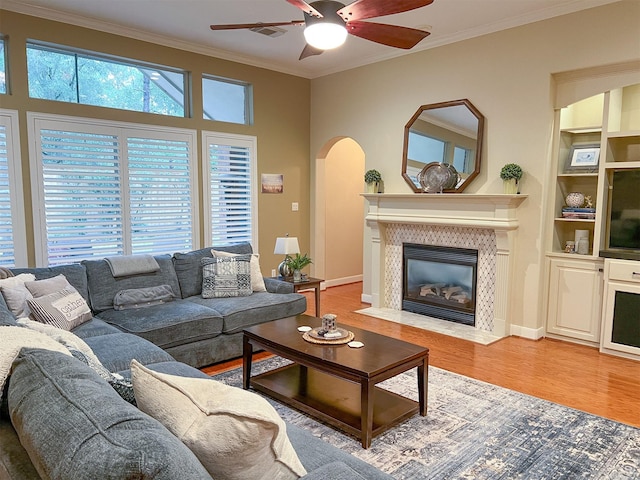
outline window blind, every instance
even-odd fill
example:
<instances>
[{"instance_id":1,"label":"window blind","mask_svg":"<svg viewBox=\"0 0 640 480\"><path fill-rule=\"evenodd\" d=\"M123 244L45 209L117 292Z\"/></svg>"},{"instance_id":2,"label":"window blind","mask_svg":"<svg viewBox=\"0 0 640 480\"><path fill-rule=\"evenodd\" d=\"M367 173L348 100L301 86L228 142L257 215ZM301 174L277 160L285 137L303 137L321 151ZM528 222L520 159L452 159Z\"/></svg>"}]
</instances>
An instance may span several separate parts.
<instances>
[{"instance_id":1,"label":"window blind","mask_svg":"<svg viewBox=\"0 0 640 480\"><path fill-rule=\"evenodd\" d=\"M9 267L14 266L26 266L27 257L26 252L25 227L23 203L21 186L22 182L19 147L18 128L18 116L16 111L0 110L0 265Z\"/></svg>"},{"instance_id":2,"label":"window blind","mask_svg":"<svg viewBox=\"0 0 640 480\"><path fill-rule=\"evenodd\" d=\"M36 223L45 227L36 236L37 261L39 265L54 265L114 255L147 253L162 254L193 249L196 230L193 198L197 198L193 176L195 135L195 131L40 114L29 114L29 123L33 123L34 153L30 158L37 178L34 188Z\"/></svg>"},{"instance_id":3,"label":"window blind","mask_svg":"<svg viewBox=\"0 0 640 480\"><path fill-rule=\"evenodd\" d=\"M246 242L257 245L257 238L254 223L257 219L256 208L257 203L253 197L255 179L255 137L241 136L221 136L205 132L203 144L206 149L209 197L210 195L208 218L208 242L215 246L236 244Z\"/></svg>"}]
</instances>

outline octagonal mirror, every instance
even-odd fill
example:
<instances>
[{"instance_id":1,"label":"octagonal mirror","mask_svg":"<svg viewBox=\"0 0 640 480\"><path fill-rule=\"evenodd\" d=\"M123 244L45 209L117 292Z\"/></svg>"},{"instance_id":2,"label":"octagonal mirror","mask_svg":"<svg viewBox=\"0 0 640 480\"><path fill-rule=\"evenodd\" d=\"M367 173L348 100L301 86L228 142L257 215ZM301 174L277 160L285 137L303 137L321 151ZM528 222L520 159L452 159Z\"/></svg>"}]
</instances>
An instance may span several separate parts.
<instances>
[{"instance_id":1,"label":"octagonal mirror","mask_svg":"<svg viewBox=\"0 0 640 480\"><path fill-rule=\"evenodd\" d=\"M484 117L468 99L457 100L421 106L405 126L402 168L402 176L415 193L458 193L463 191L480 172L484 124Z\"/></svg>"}]
</instances>

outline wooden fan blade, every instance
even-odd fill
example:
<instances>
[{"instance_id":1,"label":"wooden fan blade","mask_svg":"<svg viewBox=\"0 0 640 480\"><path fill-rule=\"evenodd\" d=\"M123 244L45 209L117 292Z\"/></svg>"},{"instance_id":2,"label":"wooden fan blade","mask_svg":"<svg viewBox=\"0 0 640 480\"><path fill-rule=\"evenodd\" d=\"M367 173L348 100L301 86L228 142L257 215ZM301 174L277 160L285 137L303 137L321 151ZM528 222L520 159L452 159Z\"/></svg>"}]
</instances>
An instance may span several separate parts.
<instances>
[{"instance_id":1,"label":"wooden fan blade","mask_svg":"<svg viewBox=\"0 0 640 480\"><path fill-rule=\"evenodd\" d=\"M428 32L406 27L370 22L352 21L347 23L347 30L349 34L381 44L404 49L410 49L431 33Z\"/></svg>"},{"instance_id":2,"label":"wooden fan blade","mask_svg":"<svg viewBox=\"0 0 640 480\"><path fill-rule=\"evenodd\" d=\"M264 27L271 27L293 25L300 26L304 26L305 24L304 20L297 21L282 22L266 23L259 23L237 24L210 25L210 28L215 31L222 30L244 29L248 29Z\"/></svg>"},{"instance_id":3,"label":"wooden fan blade","mask_svg":"<svg viewBox=\"0 0 640 480\"><path fill-rule=\"evenodd\" d=\"M323 50L319 49L318 49L307 44L304 48L300 55L299 60L301 60L310 56L323 54Z\"/></svg>"},{"instance_id":4,"label":"wooden fan blade","mask_svg":"<svg viewBox=\"0 0 640 480\"><path fill-rule=\"evenodd\" d=\"M356 0L356 1L342 8L337 12L344 20L349 22L353 21L388 15L400 13L419 8L431 4L435 0L398 0L394 1L380 0Z\"/></svg>"},{"instance_id":5,"label":"wooden fan blade","mask_svg":"<svg viewBox=\"0 0 640 480\"><path fill-rule=\"evenodd\" d=\"M295 6L300 9L304 12L312 16L318 17L320 18L324 16L319 13L316 9L303 0L285 0L289 3Z\"/></svg>"}]
</instances>

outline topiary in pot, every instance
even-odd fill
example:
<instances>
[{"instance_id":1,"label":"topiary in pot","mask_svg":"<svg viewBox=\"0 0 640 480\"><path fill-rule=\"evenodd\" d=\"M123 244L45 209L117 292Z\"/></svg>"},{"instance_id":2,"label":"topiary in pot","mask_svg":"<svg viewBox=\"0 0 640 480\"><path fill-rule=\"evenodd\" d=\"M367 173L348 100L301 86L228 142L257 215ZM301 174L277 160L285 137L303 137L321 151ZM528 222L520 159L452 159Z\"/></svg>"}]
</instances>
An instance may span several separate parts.
<instances>
[{"instance_id":1,"label":"topiary in pot","mask_svg":"<svg viewBox=\"0 0 640 480\"><path fill-rule=\"evenodd\" d=\"M510 163L503 166L500 172L500 176L504 183L503 182L504 193L509 194L514 194L518 193L518 181L522 178L523 174L522 168L518 165L514 163Z\"/></svg>"},{"instance_id":2,"label":"topiary in pot","mask_svg":"<svg viewBox=\"0 0 640 480\"><path fill-rule=\"evenodd\" d=\"M367 191L371 193L378 193L379 187L378 189L380 183L382 179L380 172L374 169L370 169L365 173L364 178L368 188Z\"/></svg>"}]
</instances>

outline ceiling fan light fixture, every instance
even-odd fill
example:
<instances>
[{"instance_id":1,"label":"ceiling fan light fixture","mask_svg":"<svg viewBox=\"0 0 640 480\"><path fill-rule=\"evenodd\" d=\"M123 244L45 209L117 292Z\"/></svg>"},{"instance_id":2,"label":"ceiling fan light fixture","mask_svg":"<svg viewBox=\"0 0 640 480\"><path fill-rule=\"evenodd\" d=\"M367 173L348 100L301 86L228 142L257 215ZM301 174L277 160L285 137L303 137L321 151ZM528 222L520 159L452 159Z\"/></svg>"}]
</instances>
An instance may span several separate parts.
<instances>
[{"instance_id":1,"label":"ceiling fan light fixture","mask_svg":"<svg viewBox=\"0 0 640 480\"><path fill-rule=\"evenodd\" d=\"M323 50L327 50L336 48L344 44L348 34L343 22L340 24L325 21L323 22L318 22L308 25L304 31L304 36L307 43L313 47Z\"/></svg>"}]
</instances>

